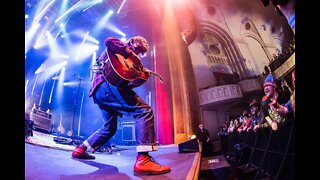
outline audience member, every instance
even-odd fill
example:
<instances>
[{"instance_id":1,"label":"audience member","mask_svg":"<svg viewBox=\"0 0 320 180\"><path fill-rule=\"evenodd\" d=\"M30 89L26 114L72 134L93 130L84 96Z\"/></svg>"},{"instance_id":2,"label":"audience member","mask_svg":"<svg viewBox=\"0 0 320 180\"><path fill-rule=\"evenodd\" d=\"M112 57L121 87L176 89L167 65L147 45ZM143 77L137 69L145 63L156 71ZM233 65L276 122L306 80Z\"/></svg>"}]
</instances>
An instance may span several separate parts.
<instances>
[{"instance_id":1,"label":"audience member","mask_svg":"<svg viewBox=\"0 0 320 180\"><path fill-rule=\"evenodd\" d=\"M255 131L260 128L262 127L259 127L263 124L264 120L263 112L261 110L261 106L256 99L253 99L251 103L250 104L250 109L252 121L251 125L251 129L253 129Z\"/></svg>"},{"instance_id":2,"label":"audience member","mask_svg":"<svg viewBox=\"0 0 320 180\"><path fill-rule=\"evenodd\" d=\"M237 130L239 132L247 131L247 129L251 126L251 122L252 120L248 111L245 110L242 115L242 119L243 121L241 125Z\"/></svg>"},{"instance_id":3,"label":"audience member","mask_svg":"<svg viewBox=\"0 0 320 180\"><path fill-rule=\"evenodd\" d=\"M235 129L234 120L230 120L230 122L229 126L227 130L228 133L232 133L234 130Z\"/></svg>"},{"instance_id":4,"label":"audience member","mask_svg":"<svg viewBox=\"0 0 320 180\"><path fill-rule=\"evenodd\" d=\"M285 117L279 113L276 109L279 108L279 104L283 104L285 102L282 102L283 98L278 98L279 94L276 90L277 85L276 84L275 79L272 74L269 74L266 78L264 82L264 90L265 96L262 98L261 105L265 118L272 130L277 130L279 125L283 122L285 121Z\"/></svg>"}]
</instances>

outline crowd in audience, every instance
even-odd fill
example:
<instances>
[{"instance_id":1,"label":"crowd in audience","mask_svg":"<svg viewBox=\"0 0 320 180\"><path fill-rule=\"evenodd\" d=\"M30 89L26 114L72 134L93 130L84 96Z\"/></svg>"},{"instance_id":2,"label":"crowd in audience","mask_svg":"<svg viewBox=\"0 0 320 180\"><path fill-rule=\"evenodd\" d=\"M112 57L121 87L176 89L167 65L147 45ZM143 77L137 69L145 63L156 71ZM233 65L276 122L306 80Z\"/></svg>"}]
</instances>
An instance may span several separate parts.
<instances>
[{"instance_id":1,"label":"crowd in audience","mask_svg":"<svg viewBox=\"0 0 320 180\"><path fill-rule=\"evenodd\" d=\"M295 51L295 40L294 37L288 45L283 45L281 48L281 50L277 49L276 52L277 53L272 54L272 58L270 63L269 66L273 72L275 70L283 64Z\"/></svg>"},{"instance_id":2,"label":"crowd in audience","mask_svg":"<svg viewBox=\"0 0 320 180\"><path fill-rule=\"evenodd\" d=\"M219 135L227 135L231 133L239 133L252 131L256 132L264 128L270 128L275 131L279 130L283 126L293 121L294 120L295 110L295 70L293 70L291 74L292 80L292 88L288 85L289 84L282 79L280 91L277 87L276 80L272 74L273 73L269 73L265 80L263 85L264 91L264 96L260 99L253 99L249 105L249 109L245 109L241 115L223 124L220 129Z\"/></svg>"}]
</instances>

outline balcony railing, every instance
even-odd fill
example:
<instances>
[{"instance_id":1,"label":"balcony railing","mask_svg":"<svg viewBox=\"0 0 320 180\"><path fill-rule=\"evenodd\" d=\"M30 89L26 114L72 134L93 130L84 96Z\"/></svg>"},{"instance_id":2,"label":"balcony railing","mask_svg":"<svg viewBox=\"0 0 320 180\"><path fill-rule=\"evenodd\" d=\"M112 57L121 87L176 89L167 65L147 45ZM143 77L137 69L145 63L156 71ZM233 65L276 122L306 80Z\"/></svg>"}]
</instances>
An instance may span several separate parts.
<instances>
[{"instance_id":1,"label":"balcony railing","mask_svg":"<svg viewBox=\"0 0 320 180\"><path fill-rule=\"evenodd\" d=\"M238 99L243 97L241 89L239 85L237 84L231 84L229 85L225 85L213 87L203 90L202 89L199 93L200 99L200 104L201 106L210 104L215 103L221 102L222 101L226 101Z\"/></svg>"},{"instance_id":2,"label":"balcony railing","mask_svg":"<svg viewBox=\"0 0 320 180\"><path fill-rule=\"evenodd\" d=\"M263 89L260 81L258 78L251 78L253 79L248 79L242 80L238 83L241 89L242 93L249 93L255 91L261 91Z\"/></svg>"}]
</instances>

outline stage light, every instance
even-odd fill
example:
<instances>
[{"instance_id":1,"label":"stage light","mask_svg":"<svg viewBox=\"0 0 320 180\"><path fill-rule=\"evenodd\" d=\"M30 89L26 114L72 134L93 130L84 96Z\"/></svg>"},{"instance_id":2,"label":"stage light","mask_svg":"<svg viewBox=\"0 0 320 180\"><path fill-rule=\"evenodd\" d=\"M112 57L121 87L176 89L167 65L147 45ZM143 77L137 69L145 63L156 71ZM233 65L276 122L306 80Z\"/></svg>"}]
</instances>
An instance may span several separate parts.
<instances>
[{"instance_id":1,"label":"stage light","mask_svg":"<svg viewBox=\"0 0 320 180\"><path fill-rule=\"evenodd\" d=\"M25 19L29 18L29 15L25 14Z\"/></svg>"}]
</instances>

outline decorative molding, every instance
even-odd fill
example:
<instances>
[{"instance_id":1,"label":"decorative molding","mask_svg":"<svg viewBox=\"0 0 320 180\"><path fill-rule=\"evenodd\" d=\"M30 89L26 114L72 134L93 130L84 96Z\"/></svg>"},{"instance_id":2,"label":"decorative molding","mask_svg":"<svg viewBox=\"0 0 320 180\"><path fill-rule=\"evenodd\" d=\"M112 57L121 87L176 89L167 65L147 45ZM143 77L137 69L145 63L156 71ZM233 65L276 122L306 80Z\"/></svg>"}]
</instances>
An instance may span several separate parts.
<instances>
[{"instance_id":1,"label":"decorative molding","mask_svg":"<svg viewBox=\"0 0 320 180\"><path fill-rule=\"evenodd\" d=\"M202 90L199 92L200 100L200 106L201 106L213 103L224 101L235 99L238 99L243 97L241 89L239 85L237 84L230 84L232 85L227 85L212 87L208 89Z\"/></svg>"},{"instance_id":2,"label":"decorative molding","mask_svg":"<svg viewBox=\"0 0 320 180\"><path fill-rule=\"evenodd\" d=\"M248 93L254 91L261 90L263 89L261 84L260 80L256 78L251 78L253 79L249 79L243 80L239 82L238 83L241 89L242 93Z\"/></svg>"},{"instance_id":3,"label":"decorative molding","mask_svg":"<svg viewBox=\"0 0 320 180\"><path fill-rule=\"evenodd\" d=\"M274 75L276 79L279 79L280 78L289 72L295 65L295 53L293 53L288 60L284 62L281 66L274 71Z\"/></svg>"}]
</instances>

